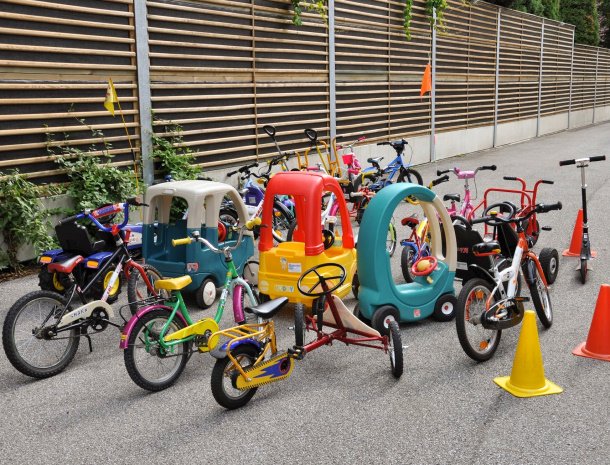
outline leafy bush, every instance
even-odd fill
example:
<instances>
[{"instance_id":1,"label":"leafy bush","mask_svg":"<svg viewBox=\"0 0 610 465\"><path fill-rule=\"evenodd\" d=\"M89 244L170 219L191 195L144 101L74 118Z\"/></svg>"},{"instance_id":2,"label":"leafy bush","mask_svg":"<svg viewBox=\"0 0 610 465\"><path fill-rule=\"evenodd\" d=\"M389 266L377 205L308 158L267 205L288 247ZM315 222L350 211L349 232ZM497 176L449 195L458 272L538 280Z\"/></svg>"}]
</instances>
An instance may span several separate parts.
<instances>
[{"instance_id":1,"label":"leafy bush","mask_svg":"<svg viewBox=\"0 0 610 465\"><path fill-rule=\"evenodd\" d=\"M153 158L159 161L162 176L170 175L173 180L182 180L197 179L202 173L201 167L195 165L196 160L189 148L184 146L184 141L182 135L182 129L179 125L175 125L166 126L165 130L172 135L168 138L153 134Z\"/></svg>"},{"instance_id":2,"label":"leafy bush","mask_svg":"<svg viewBox=\"0 0 610 465\"><path fill-rule=\"evenodd\" d=\"M0 173L4 177L0 182L0 230L8 249L0 258L0 268L7 265L16 270L21 269L16 256L20 247L24 245L32 245L36 254L44 250L54 247L55 243L53 237L48 234L48 230L51 226L49 220L50 212L42 208L40 202L40 189L28 180L15 169L8 173Z\"/></svg>"}]
</instances>

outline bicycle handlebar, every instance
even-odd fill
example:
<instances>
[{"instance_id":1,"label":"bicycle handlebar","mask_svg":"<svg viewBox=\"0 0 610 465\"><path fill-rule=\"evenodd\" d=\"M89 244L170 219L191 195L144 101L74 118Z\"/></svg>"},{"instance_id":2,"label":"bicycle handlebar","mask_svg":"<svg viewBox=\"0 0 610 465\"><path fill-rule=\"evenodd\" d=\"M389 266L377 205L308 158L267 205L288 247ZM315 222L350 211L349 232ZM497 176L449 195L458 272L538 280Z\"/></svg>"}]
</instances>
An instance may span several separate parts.
<instances>
[{"instance_id":1,"label":"bicycle handlebar","mask_svg":"<svg viewBox=\"0 0 610 465\"><path fill-rule=\"evenodd\" d=\"M93 210L85 210L75 215L63 219L59 221L60 225L70 222L85 218L89 218L99 230L112 233L115 231L121 230L127 225L129 218L129 206L148 206L147 204L139 202L134 199L128 199L126 202L109 205ZM114 214L124 211L124 219L122 223L109 226L105 226L97 220L97 219Z\"/></svg>"},{"instance_id":2,"label":"bicycle handlebar","mask_svg":"<svg viewBox=\"0 0 610 465\"><path fill-rule=\"evenodd\" d=\"M261 224L261 219L258 217L251 220L247 221L245 225L239 228L239 236L234 246L229 247L225 247L222 249L217 248L206 239L200 236L200 231L194 231L191 238L172 239L172 246L187 245L194 242L199 242L205 245L213 252L217 254L221 254L232 251L237 249L241 243L243 238L243 234L246 229L250 230Z\"/></svg>"},{"instance_id":3,"label":"bicycle handlebar","mask_svg":"<svg viewBox=\"0 0 610 465\"><path fill-rule=\"evenodd\" d=\"M574 159L564 160L559 162L559 166L565 166L575 164L581 162L585 163L590 162L602 161L606 160L606 155L601 155L603 156L595 156L586 158Z\"/></svg>"},{"instance_id":4,"label":"bicycle handlebar","mask_svg":"<svg viewBox=\"0 0 610 465\"><path fill-rule=\"evenodd\" d=\"M450 169L446 170L437 170L437 176L440 176L447 173L451 172L453 170L449 170Z\"/></svg>"},{"instance_id":5,"label":"bicycle handlebar","mask_svg":"<svg viewBox=\"0 0 610 465\"><path fill-rule=\"evenodd\" d=\"M542 203L538 204L531 210L525 215L520 217L506 218L496 215L485 216L480 218L474 219L470 221L470 225L475 224L484 223L490 220L497 221L505 223L520 223L524 221L533 215L537 213L546 213L555 210L562 210L562 202L556 202L558 203L546 205Z\"/></svg>"}]
</instances>

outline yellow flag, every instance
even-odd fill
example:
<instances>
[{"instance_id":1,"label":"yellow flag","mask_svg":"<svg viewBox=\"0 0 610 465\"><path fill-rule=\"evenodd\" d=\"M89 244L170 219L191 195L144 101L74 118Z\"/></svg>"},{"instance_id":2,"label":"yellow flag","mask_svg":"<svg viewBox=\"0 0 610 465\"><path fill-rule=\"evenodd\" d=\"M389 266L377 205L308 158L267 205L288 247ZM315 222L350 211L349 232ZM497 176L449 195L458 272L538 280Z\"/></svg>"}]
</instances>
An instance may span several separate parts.
<instances>
[{"instance_id":1,"label":"yellow flag","mask_svg":"<svg viewBox=\"0 0 610 465\"><path fill-rule=\"evenodd\" d=\"M104 107L114 116L114 103L118 103L118 97L115 88L113 84L112 79L109 79L104 103Z\"/></svg>"}]
</instances>

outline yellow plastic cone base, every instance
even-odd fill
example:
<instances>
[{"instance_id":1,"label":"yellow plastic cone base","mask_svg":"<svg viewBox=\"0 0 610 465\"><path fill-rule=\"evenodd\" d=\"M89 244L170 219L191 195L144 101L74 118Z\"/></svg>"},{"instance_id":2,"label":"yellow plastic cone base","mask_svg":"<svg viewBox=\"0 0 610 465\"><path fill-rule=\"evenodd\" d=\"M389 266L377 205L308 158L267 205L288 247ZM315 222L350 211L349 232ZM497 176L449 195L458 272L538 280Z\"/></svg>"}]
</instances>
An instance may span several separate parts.
<instances>
[{"instance_id":1,"label":"yellow plastic cone base","mask_svg":"<svg viewBox=\"0 0 610 465\"><path fill-rule=\"evenodd\" d=\"M514 359L511 375L509 376L495 378L494 382L507 391L517 397L531 397L561 393L564 390L545 378L541 352L536 323L536 316L535 312L528 309L525 313Z\"/></svg>"}]
</instances>

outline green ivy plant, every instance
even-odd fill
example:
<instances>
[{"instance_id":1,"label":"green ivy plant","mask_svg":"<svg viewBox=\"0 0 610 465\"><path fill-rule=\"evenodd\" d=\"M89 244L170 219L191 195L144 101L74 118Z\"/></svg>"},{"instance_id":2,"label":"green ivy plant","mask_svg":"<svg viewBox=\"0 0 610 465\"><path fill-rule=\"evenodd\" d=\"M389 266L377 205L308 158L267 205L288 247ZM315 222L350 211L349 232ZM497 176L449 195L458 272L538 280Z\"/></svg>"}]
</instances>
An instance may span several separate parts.
<instances>
[{"instance_id":1,"label":"green ivy plant","mask_svg":"<svg viewBox=\"0 0 610 465\"><path fill-rule=\"evenodd\" d=\"M291 0L293 11L293 15L292 22L297 26L302 26L302 20L301 15L304 10L313 11L317 12L322 18L325 24L327 24L328 18L327 13L328 9L327 4L327 0ZM432 26L441 29L444 27L444 12L448 6L446 0L426 0L426 11ZM403 25L406 38L410 41L411 37L410 29L412 18L413 0L405 0L405 6L403 12ZM434 22L433 13L433 8L436 8L436 23Z\"/></svg>"},{"instance_id":2,"label":"green ivy plant","mask_svg":"<svg viewBox=\"0 0 610 465\"><path fill-rule=\"evenodd\" d=\"M162 176L170 175L173 180L180 180L197 179L202 173L201 167L195 165L196 160L189 148L184 146L181 126L174 124L165 127L165 132L170 134L170 137L163 137L153 134L153 158L159 161Z\"/></svg>"},{"instance_id":3,"label":"green ivy plant","mask_svg":"<svg viewBox=\"0 0 610 465\"><path fill-rule=\"evenodd\" d=\"M302 26L302 19L301 17L303 10L312 11L317 12L320 16L326 25L328 21L327 10L327 0L291 0L292 5L293 9L293 17L292 21L294 25L298 26Z\"/></svg>"},{"instance_id":4,"label":"green ivy plant","mask_svg":"<svg viewBox=\"0 0 610 465\"><path fill-rule=\"evenodd\" d=\"M439 29L444 29L444 11L448 8L447 0L426 0L426 12L432 27ZM405 0L405 6L403 12L404 19L403 23L406 39L411 40L410 24L411 26L412 14L413 0ZM434 9L436 9L436 23L434 20Z\"/></svg>"},{"instance_id":5,"label":"green ivy plant","mask_svg":"<svg viewBox=\"0 0 610 465\"><path fill-rule=\"evenodd\" d=\"M51 212L41 207L40 199L41 193L39 188L28 180L16 169L6 173L0 173L0 220L0 229L6 245L6 251L0 257L0 269L8 266L18 272L21 268L17 256L19 248L24 245L32 245L36 254L55 246L54 238L47 233L50 228L49 216ZM53 189L49 189L49 193L54 194Z\"/></svg>"},{"instance_id":6,"label":"green ivy plant","mask_svg":"<svg viewBox=\"0 0 610 465\"><path fill-rule=\"evenodd\" d=\"M90 129L93 137L101 140L101 147L96 144L89 146L88 150L84 151L77 147L56 141L53 133L47 133L47 153L57 156L56 163L65 170L70 182L66 190L69 197L73 200L76 211L81 211L85 209L94 209L106 204L121 202L136 194L135 179L133 172L129 170L122 170L109 164L113 157L110 153L112 146L106 141L102 132L91 128L82 120L78 120ZM91 156L91 152L102 151L102 156ZM68 136L64 135L64 141L68 141Z\"/></svg>"}]
</instances>

